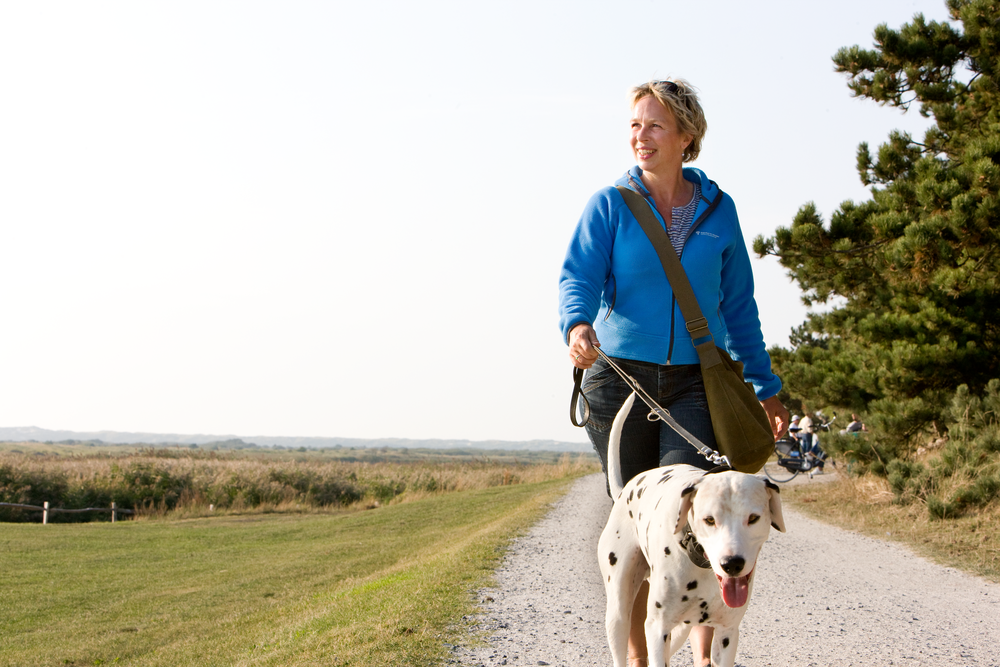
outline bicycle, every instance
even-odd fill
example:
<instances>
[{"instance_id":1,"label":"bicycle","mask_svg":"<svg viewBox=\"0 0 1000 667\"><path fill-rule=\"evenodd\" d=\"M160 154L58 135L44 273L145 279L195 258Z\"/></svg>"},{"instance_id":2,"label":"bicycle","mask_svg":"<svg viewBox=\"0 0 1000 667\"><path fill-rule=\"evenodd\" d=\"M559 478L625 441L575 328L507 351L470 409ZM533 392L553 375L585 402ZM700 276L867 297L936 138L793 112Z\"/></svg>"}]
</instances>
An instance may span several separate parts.
<instances>
[{"instance_id":1,"label":"bicycle","mask_svg":"<svg viewBox=\"0 0 1000 667\"><path fill-rule=\"evenodd\" d=\"M765 475L776 482L781 483L790 481L800 473L808 473L811 478L816 473L817 469L821 471L826 460L826 455L821 449L819 455L804 451L801 442L791 435L787 434L775 443L776 462L769 461L764 467ZM833 418L815 426L815 430L829 432L830 426L836 419L835 412Z\"/></svg>"}]
</instances>

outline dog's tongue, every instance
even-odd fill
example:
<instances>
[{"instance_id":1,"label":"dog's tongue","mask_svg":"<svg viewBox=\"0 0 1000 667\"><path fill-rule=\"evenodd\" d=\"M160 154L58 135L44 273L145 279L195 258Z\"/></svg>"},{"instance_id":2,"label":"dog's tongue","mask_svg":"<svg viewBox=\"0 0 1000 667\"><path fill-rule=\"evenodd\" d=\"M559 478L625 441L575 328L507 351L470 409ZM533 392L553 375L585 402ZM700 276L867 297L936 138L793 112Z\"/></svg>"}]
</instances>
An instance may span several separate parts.
<instances>
[{"instance_id":1,"label":"dog's tongue","mask_svg":"<svg viewBox=\"0 0 1000 667\"><path fill-rule=\"evenodd\" d=\"M749 575L739 577L719 577L721 591L724 603L731 608L736 608L744 606L747 602L749 587Z\"/></svg>"}]
</instances>

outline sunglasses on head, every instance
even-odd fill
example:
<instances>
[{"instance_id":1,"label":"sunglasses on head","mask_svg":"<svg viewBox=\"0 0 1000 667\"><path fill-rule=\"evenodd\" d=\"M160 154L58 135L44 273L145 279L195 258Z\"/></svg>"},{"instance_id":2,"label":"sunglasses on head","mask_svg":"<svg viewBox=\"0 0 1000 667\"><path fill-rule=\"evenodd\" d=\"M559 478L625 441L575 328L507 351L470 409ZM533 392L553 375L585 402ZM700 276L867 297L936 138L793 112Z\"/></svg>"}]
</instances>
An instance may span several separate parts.
<instances>
[{"instance_id":1,"label":"sunglasses on head","mask_svg":"<svg viewBox=\"0 0 1000 667\"><path fill-rule=\"evenodd\" d=\"M668 92L672 93L676 93L679 89L678 85L671 81L656 81L651 85L658 86L664 86Z\"/></svg>"}]
</instances>

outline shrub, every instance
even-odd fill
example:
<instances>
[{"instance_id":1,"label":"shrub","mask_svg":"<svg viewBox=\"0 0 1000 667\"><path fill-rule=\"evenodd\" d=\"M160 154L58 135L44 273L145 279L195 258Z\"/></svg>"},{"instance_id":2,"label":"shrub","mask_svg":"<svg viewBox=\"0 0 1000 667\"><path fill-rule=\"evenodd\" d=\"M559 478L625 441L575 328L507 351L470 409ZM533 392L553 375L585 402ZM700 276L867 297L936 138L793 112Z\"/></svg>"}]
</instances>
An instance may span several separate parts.
<instances>
[{"instance_id":1,"label":"shrub","mask_svg":"<svg viewBox=\"0 0 1000 667\"><path fill-rule=\"evenodd\" d=\"M833 457L848 461L852 474L861 475L867 471L886 478L898 503L924 502L932 518L943 519L960 516L974 508L982 508L1000 499L1000 380L994 379L989 382L982 396L973 395L966 384L958 387L942 414L943 420L937 427L947 436L942 440L935 431L934 438L942 447L929 453L917 446L920 441L926 441L931 434L925 432L904 434L908 425L918 421L914 415L925 409L924 405L913 405L909 414L888 416L884 413L874 413L869 421L870 432L857 436L838 435L824 438L824 446ZM885 410L888 406L873 403L869 408Z\"/></svg>"},{"instance_id":2,"label":"shrub","mask_svg":"<svg viewBox=\"0 0 1000 667\"><path fill-rule=\"evenodd\" d=\"M886 477L898 501L906 502L913 498L926 498L934 487L928 468L919 462L911 462L893 458L886 467Z\"/></svg>"},{"instance_id":3,"label":"shrub","mask_svg":"<svg viewBox=\"0 0 1000 667\"><path fill-rule=\"evenodd\" d=\"M0 463L0 502L43 506L44 502L62 498L66 495L69 485L67 475L61 471L48 472L37 465L38 460L30 460L31 465L24 467L16 466L9 462ZM31 521L35 520L31 510L0 507L0 521Z\"/></svg>"}]
</instances>

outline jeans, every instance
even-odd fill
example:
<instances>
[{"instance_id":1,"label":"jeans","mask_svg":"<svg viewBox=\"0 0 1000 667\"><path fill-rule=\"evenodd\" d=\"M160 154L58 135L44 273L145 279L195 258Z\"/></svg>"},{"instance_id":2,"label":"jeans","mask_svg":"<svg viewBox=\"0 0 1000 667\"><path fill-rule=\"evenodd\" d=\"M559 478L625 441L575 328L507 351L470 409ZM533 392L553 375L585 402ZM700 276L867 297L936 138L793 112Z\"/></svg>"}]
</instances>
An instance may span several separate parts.
<instances>
[{"instance_id":1,"label":"jeans","mask_svg":"<svg viewBox=\"0 0 1000 667\"><path fill-rule=\"evenodd\" d=\"M823 460L825 457L825 453L821 448L818 436L812 433L800 433L799 436L802 443L802 451L807 454L811 454L819 460L819 468L823 469Z\"/></svg>"},{"instance_id":2,"label":"jeans","mask_svg":"<svg viewBox=\"0 0 1000 667\"><path fill-rule=\"evenodd\" d=\"M716 447L700 365L662 365L615 358L615 363L631 376L684 428L710 448ZM620 445L621 468L624 482L644 471L664 465L687 464L706 470L716 467L665 422L647 420L649 408L637 397L624 425ZM609 437L613 419L632 390L615 371L600 357L585 375L582 388L592 411L585 429L601 460L602 467L606 476Z\"/></svg>"}]
</instances>

